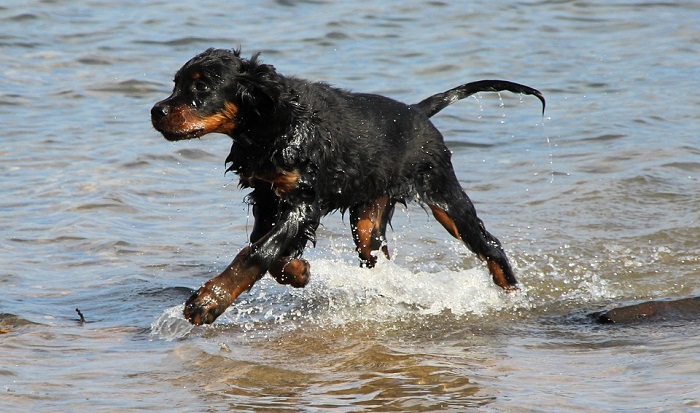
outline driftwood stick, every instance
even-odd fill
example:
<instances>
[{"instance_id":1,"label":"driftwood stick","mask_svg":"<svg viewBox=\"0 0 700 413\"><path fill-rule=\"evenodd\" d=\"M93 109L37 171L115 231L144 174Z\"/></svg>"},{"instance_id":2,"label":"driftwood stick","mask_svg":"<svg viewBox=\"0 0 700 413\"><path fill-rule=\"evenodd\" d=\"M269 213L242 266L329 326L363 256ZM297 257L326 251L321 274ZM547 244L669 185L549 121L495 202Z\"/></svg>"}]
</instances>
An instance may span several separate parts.
<instances>
[{"instance_id":1,"label":"driftwood stick","mask_svg":"<svg viewBox=\"0 0 700 413\"><path fill-rule=\"evenodd\" d=\"M85 324L87 322L84 317L84 316L81 311L77 308L75 310L77 313L79 317L79 320L81 324Z\"/></svg>"}]
</instances>

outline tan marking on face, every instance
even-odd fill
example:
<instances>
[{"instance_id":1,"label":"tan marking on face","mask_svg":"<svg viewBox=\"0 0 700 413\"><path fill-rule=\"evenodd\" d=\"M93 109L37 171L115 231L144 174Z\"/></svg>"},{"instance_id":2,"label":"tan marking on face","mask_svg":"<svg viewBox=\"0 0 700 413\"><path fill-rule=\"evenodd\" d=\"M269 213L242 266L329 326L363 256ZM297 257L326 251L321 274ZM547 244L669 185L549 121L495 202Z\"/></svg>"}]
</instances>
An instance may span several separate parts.
<instances>
[{"instance_id":1,"label":"tan marking on face","mask_svg":"<svg viewBox=\"0 0 700 413\"><path fill-rule=\"evenodd\" d=\"M170 140L191 139L202 135L201 130L202 129L201 120L194 114L189 106L185 105L178 105L171 108L170 113L164 118L154 122L154 127L158 130L163 133L166 138Z\"/></svg>"},{"instance_id":2,"label":"tan marking on face","mask_svg":"<svg viewBox=\"0 0 700 413\"><path fill-rule=\"evenodd\" d=\"M191 106L183 104L172 107L169 115L163 119L154 123L155 128L165 134L167 138L172 140L189 139L200 137L209 133L222 133L231 135L236 127L235 118L238 110L237 106L231 103L227 102L224 107L220 112L205 117L196 113Z\"/></svg>"},{"instance_id":3,"label":"tan marking on face","mask_svg":"<svg viewBox=\"0 0 700 413\"><path fill-rule=\"evenodd\" d=\"M234 103L226 102L222 111L204 118L200 118L204 130L204 134L209 133L222 133L230 135L234 130L236 126L235 123L235 117L238 111L238 108Z\"/></svg>"}]
</instances>

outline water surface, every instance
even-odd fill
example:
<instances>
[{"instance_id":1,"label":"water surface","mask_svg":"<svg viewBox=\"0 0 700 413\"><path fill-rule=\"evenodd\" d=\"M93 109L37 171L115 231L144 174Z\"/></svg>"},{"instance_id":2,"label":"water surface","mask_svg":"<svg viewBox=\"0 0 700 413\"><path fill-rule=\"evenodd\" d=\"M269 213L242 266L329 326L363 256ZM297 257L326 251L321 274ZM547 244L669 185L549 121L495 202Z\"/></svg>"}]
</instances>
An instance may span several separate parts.
<instances>
[{"instance_id":1,"label":"water surface","mask_svg":"<svg viewBox=\"0 0 700 413\"><path fill-rule=\"evenodd\" d=\"M236 1L83 3L60 1L6 1L0 8L0 118L2 122L0 226L0 403L5 411L322 411L559 411L695 411L700 408L700 364L697 322L685 321L619 326L598 326L587 317L591 312L650 299L700 295L700 135L700 59L700 6L694 2L575 1L467 2L386 2L264 1L254 5ZM389 246L394 259L369 272L358 268L347 218L335 213L324 220L317 247L306 252L314 275L305 290L288 289L265 277L213 326L192 328L179 317L180 305L198 285L221 270L245 243L253 221L234 176L223 174L229 139L221 135L169 144L150 127L149 107L170 93L172 74L189 58L208 47L241 47L245 55L257 51L280 71L363 92L380 93L410 103L470 80L504 78L540 88L549 103L543 118L536 98L485 93L450 107L434 119L453 152L454 168L490 231L502 240L525 290L522 295L508 298L492 285L485 267L416 204L396 212Z\"/></svg>"}]
</instances>

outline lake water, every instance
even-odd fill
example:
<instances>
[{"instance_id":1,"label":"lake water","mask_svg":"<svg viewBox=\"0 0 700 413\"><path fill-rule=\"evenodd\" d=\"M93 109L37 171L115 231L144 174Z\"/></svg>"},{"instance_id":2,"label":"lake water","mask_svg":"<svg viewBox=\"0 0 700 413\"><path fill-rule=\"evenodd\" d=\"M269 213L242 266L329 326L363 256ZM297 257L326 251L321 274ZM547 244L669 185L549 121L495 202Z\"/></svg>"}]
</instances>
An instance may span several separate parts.
<instances>
[{"instance_id":1,"label":"lake water","mask_svg":"<svg viewBox=\"0 0 700 413\"><path fill-rule=\"evenodd\" d=\"M518 2L292 1L148 1L94 2L5 0L0 7L0 119L2 129L0 194L0 407L4 412L249 411L359 412L363 411L610 412L687 412L700 410L700 326L689 321L623 325L597 325L587 316L592 312L651 299L700 296L700 4L696 1L522 1ZM221 134L179 143L167 143L150 125L150 106L170 93L173 73L193 55L209 47L240 47L245 55L257 51L280 71L363 92L381 93L409 103L471 80L505 78L541 89L548 101L546 114L533 97L486 93L451 106L434 118L450 146L458 176L490 231L502 240L525 291L509 298L492 285L486 269L416 204L395 213L389 247L395 259L369 271L358 267L347 218L335 213L324 220L317 247L307 249L313 278L306 289L292 290L265 277L212 326L192 328L180 318L181 305L194 288L223 269L246 242L253 221L233 174L224 175L230 140Z\"/></svg>"}]
</instances>

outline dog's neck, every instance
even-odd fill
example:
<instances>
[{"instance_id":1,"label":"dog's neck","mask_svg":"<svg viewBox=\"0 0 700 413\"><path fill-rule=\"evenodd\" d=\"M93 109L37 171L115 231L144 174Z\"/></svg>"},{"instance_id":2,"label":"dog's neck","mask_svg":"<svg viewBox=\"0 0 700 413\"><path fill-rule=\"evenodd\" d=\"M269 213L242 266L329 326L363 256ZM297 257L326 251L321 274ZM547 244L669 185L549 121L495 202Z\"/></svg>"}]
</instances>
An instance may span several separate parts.
<instances>
[{"instance_id":1,"label":"dog's neck","mask_svg":"<svg viewBox=\"0 0 700 413\"><path fill-rule=\"evenodd\" d=\"M249 171L271 170L276 168L291 169L306 162L304 145L312 131L309 122L304 119L300 119L293 116L285 119L273 118L266 118L262 116L253 123L248 123L249 127L241 130L237 130L231 135L233 142L230 153L225 162L230 165L227 171L232 171L244 175Z\"/></svg>"}]
</instances>

